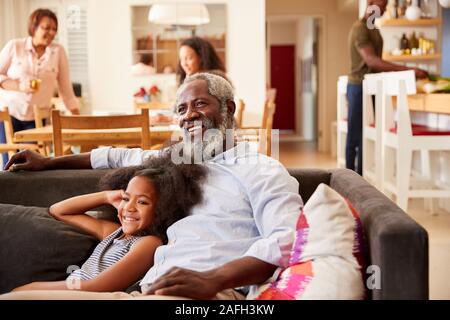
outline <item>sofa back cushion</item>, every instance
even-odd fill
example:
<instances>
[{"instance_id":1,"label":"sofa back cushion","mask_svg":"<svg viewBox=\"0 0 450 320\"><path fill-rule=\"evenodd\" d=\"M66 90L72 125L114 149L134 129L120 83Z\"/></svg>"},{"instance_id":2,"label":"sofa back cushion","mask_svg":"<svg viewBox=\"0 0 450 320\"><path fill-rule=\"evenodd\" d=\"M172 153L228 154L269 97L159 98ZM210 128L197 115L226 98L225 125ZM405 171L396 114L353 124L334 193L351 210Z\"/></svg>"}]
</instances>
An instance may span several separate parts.
<instances>
[{"instance_id":1,"label":"sofa back cushion","mask_svg":"<svg viewBox=\"0 0 450 320\"><path fill-rule=\"evenodd\" d=\"M82 263L90 256L98 242L96 239L83 233L77 229L55 219L48 214L48 208L16 206L16 205L0 204L0 294L8 292L17 287L35 281L53 281L66 279L71 270L71 266L81 267Z\"/></svg>"},{"instance_id":2,"label":"sofa back cushion","mask_svg":"<svg viewBox=\"0 0 450 320\"><path fill-rule=\"evenodd\" d=\"M306 203L317 188L319 184L323 183L328 185L330 184L331 174L329 171L318 169L301 169L289 168L288 171L290 175L296 179L299 183L299 193L302 198L304 203Z\"/></svg>"}]
</instances>

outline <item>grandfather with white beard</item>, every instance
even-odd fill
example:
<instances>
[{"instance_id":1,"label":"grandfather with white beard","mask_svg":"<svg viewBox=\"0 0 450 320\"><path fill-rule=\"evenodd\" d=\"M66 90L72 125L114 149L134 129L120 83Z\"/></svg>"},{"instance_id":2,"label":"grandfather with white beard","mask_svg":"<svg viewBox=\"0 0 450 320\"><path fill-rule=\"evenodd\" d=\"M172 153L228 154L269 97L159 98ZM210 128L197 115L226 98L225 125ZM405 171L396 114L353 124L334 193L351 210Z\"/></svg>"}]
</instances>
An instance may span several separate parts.
<instances>
[{"instance_id":1,"label":"grandfather with white beard","mask_svg":"<svg viewBox=\"0 0 450 320\"><path fill-rule=\"evenodd\" d=\"M175 105L175 112L178 117L180 126L183 130L183 144L172 149L172 159L176 162L180 154L184 155L183 163L200 163L205 160L208 160L228 149L234 146L234 132L235 126L234 115L235 107L233 89L230 83L225 79L219 76L207 73L199 73L187 78L177 92L177 97ZM183 153L177 154L182 147ZM214 98L219 104L218 106Z\"/></svg>"},{"instance_id":2,"label":"grandfather with white beard","mask_svg":"<svg viewBox=\"0 0 450 320\"><path fill-rule=\"evenodd\" d=\"M170 226L167 231L168 242L157 249L154 258L154 264L140 283L140 298L154 299L158 296L177 296L198 299L231 299L244 298L247 293L277 274L278 269L287 266L294 238L295 225L303 204L298 192L299 184L277 160L252 152L241 144L227 143L223 138L223 131L234 128L233 115L235 109L233 91L229 82L220 76L203 73L188 77L177 93L176 113L178 114L180 127L184 129L186 139L182 145L190 158L200 148L208 174L203 186L204 201L193 208L191 214ZM158 151L106 147L94 150L90 153L56 158L45 158L35 153L23 152L16 155L8 165L14 170L25 169L32 170L66 168L88 168L101 169L137 165L150 156L158 156ZM107 293L86 293L86 299L115 299L134 295ZM26 296L30 298L42 296L69 299L73 298L72 291L65 294L46 291ZM207 136L207 129L216 129L216 135ZM221 153L217 151L220 146L226 151ZM173 157L179 157L179 153L173 152ZM84 293L77 292L77 297ZM202 138L204 142L196 142Z\"/></svg>"}]
</instances>

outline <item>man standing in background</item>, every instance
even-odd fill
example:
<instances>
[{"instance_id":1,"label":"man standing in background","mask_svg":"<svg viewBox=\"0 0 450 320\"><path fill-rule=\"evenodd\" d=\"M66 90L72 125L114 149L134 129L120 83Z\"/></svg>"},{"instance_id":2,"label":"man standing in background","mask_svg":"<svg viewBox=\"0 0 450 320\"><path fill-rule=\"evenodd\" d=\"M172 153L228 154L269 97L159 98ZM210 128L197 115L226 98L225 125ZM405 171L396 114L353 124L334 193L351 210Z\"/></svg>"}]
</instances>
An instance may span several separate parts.
<instances>
[{"instance_id":1,"label":"man standing in background","mask_svg":"<svg viewBox=\"0 0 450 320\"><path fill-rule=\"evenodd\" d=\"M351 71L348 78L347 96L348 102L348 131L346 145L346 168L353 170L362 176L362 81L367 73L414 70L417 78L423 78L427 77L427 72L418 68L411 68L395 64L382 60L383 44L383 39L379 30L373 25L373 21L369 19L372 15L378 13L374 9L378 6L380 18L386 10L388 0L368 0L368 5L364 17L353 24L349 36L351 63ZM357 165L355 166L355 159L357 159Z\"/></svg>"}]
</instances>

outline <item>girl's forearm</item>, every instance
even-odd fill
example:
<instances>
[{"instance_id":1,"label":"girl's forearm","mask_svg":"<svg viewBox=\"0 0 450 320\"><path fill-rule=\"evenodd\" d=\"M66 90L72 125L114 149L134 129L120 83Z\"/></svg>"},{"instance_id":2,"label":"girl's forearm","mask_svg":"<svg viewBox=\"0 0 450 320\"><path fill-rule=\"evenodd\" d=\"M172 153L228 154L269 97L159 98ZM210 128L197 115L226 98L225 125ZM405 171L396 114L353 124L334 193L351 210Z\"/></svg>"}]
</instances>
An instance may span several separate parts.
<instances>
[{"instance_id":1,"label":"girl's forearm","mask_svg":"<svg viewBox=\"0 0 450 320\"><path fill-rule=\"evenodd\" d=\"M96 192L98 193L93 193L74 197L64 200L55 204L50 207L49 211L52 216L56 216L73 215L83 214L88 211L94 208L108 203L107 197L105 192Z\"/></svg>"},{"instance_id":2,"label":"girl's forearm","mask_svg":"<svg viewBox=\"0 0 450 320\"><path fill-rule=\"evenodd\" d=\"M41 282L33 282L16 288L11 291L13 292L21 291L40 290L67 290L69 289L65 280L61 281L57 281Z\"/></svg>"}]
</instances>

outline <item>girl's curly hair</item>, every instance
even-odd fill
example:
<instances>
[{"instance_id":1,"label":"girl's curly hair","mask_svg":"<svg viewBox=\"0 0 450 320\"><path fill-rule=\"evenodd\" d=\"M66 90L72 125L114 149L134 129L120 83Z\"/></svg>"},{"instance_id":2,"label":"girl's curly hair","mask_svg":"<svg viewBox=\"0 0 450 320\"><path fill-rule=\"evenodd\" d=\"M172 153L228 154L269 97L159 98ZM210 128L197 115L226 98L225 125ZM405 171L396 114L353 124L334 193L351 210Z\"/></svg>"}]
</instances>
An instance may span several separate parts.
<instances>
[{"instance_id":1,"label":"girl's curly hair","mask_svg":"<svg viewBox=\"0 0 450 320\"><path fill-rule=\"evenodd\" d=\"M132 178L138 176L148 178L155 188L157 195L157 199L153 221L149 229L139 235L154 235L159 237L167 244L167 237L166 232L168 227L174 223L190 214L192 207L202 201L202 190L201 185L206 175L206 169L204 166L195 164L174 164L168 155L161 157L152 157L147 160L141 165L117 169L103 176L99 184L101 190L115 190L126 189L129 182Z\"/></svg>"}]
</instances>

